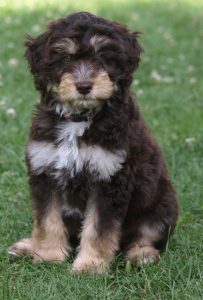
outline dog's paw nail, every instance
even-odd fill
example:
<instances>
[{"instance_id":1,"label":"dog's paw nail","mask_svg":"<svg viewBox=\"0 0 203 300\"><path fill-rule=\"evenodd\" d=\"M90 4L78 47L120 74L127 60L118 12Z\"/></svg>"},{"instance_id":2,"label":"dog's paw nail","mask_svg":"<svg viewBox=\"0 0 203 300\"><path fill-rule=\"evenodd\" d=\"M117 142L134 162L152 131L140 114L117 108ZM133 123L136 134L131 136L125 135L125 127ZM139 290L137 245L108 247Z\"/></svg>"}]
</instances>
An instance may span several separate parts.
<instances>
[{"instance_id":1,"label":"dog's paw nail","mask_svg":"<svg viewBox=\"0 0 203 300\"><path fill-rule=\"evenodd\" d=\"M158 256L150 256L148 257L144 257L144 258L139 260L138 263L138 265L144 265L158 263L160 259L160 257Z\"/></svg>"},{"instance_id":2,"label":"dog's paw nail","mask_svg":"<svg viewBox=\"0 0 203 300\"><path fill-rule=\"evenodd\" d=\"M18 257L22 255L21 254L9 248L7 250L7 254Z\"/></svg>"}]
</instances>

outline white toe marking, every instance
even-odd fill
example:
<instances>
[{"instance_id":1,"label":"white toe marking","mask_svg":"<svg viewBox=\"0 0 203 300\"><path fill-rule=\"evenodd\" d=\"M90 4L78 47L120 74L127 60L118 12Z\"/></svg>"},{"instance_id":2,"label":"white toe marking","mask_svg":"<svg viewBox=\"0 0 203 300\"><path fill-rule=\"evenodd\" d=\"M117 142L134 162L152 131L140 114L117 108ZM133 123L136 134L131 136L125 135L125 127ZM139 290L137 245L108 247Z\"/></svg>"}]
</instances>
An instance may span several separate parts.
<instances>
[{"instance_id":1,"label":"white toe marking","mask_svg":"<svg viewBox=\"0 0 203 300\"><path fill-rule=\"evenodd\" d=\"M18 253L12 250L7 250L7 252L9 255L16 256L16 257L20 256L20 253Z\"/></svg>"}]
</instances>

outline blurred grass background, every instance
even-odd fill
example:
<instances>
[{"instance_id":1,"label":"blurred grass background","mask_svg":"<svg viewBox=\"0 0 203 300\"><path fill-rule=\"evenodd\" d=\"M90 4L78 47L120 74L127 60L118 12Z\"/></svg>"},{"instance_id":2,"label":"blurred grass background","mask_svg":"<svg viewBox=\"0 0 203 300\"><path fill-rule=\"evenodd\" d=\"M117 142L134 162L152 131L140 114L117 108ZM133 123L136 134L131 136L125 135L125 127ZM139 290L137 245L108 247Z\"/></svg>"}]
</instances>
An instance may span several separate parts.
<instances>
[{"instance_id":1,"label":"blurred grass background","mask_svg":"<svg viewBox=\"0 0 203 300\"><path fill-rule=\"evenodd\" d=\"M203 126L203 0L166 0L160 1L154 0L97 0L79 1L57 0L45 1L0 0L0 223L0 299L123 299L202 299L203 287ZM33 86L32 80L23 57L24 50L23 43L26 34L36 36L45 30L46 24L50 21L76 11L88 11L126 24L133 30L143 32L140 41L145 50L139 70L135 74L132 90L136 93L140 107L151 130L161 145L169 165L171 175L180 199L181 211L176 233L169 243L168 248L159 265L151 266L139 269L126 265L118 259L113 265L111 272L103 276L78 276L70 273L71 261L59 266L43 264L37 267L32 266L29 259L25 258L18 260L9 258L5 252L6 248L16 240L30 234L32 225L32 219L24 158L24 148L26 143L33 106L39 97Z\"/></svg>"}]
</instances>

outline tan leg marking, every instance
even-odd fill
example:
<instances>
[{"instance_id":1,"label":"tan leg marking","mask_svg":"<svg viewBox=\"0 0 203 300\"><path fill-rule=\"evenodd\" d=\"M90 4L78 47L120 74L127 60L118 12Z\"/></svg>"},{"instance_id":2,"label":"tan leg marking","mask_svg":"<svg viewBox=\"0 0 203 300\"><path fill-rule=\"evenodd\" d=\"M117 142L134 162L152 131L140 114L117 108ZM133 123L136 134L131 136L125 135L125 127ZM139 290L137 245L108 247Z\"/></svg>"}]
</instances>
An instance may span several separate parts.
<instances>
[{"instance_id":1,"label":"tan leg marking","mask_svg":"<svg viewBox=\"0 0 203 300\"><path fill-rule=\"evenodd\" d=\"M95 202L93 200L95 199L90 199L88 205L81 235L81 239L80 243L79 252L73 264L73 271L80 273L81 272L94 273L101 274L105 272L108 268L115 255L115 253L119 247L120 227L116 223L113 229L101 236L98 236L97 227L97 214Z\"/></svg>"},{"instance_id":2,"label":"tan leg marking","mask_svg":"<svg viewBox=\"0 0 203 300\"><path fill-rule=\"evenodd\" d=\"M143 237L131 246L129 250L127 251L126 256L127 259L139 265L154 263L158 262L160 259L159 250L157 249L153 246L153 242L157 241L160 237L160 232L163 228L154 228L147 225L143 225L140 231Z\"/></svg>"},{"instance_id":3,"label":"tan leg marking","mask_svg":"<svg viewBox=\"0 0 203 300\"><path fill-rule=\"evenodd\" d=\"M126 256L128 260L139 265L147 264L151 263L155 263L159 261L160 259L159 251L152 246L139 246L138 244L134 244L127 253Z\"/></svg>"},{"instance_id":4,"label":"tan leg marking","mask_svg":"<svg viewBox=\"0 0 203 300\"><path fill-rule=\"evenodd\" d=\"M57 203L54 199L46 215L39 226L37 221L34 222L33 230L31 238L22 239L13 245L8 249L8 253L15 255L22 255L24 254L33 256L33 262L47 261L60 262L65 260L68 255L69 248L67 244L66 233L64 225L61 216L61 212Z\"/></svg>"}]
</instances>

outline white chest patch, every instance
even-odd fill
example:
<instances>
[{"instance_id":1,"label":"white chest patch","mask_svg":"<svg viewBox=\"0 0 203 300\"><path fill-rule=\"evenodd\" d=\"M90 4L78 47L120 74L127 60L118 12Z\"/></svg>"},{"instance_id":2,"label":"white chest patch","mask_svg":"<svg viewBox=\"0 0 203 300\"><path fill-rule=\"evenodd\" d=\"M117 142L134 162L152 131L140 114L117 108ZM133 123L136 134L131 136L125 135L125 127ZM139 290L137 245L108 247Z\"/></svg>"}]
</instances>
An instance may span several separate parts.
<instances>
[{"instance_id":1,"label":"white chest patch","mask_svg":"<svg viewBox=\"0 0 203 300\"><path fill-rule=\"evenodd\" d=\"M126 152L122 150L118 150L111 152L99 146L87 146L86 144L78 145L78 137L82 136L86 128L90 126L90 122L69 122L58 128L58 146L55 146L53 143L47 142L30 141L27 149L28 156L30 160L32 171L38 174L42 173L47 167L51 167L55 169L55 171L59 171L64 168L68 170L69 174L72 178L79 173L85 168L99 180L110 180L110 177L120 170L122 168L122 164L125 160L126 156Z\"/></svg>"}]
</instances>

